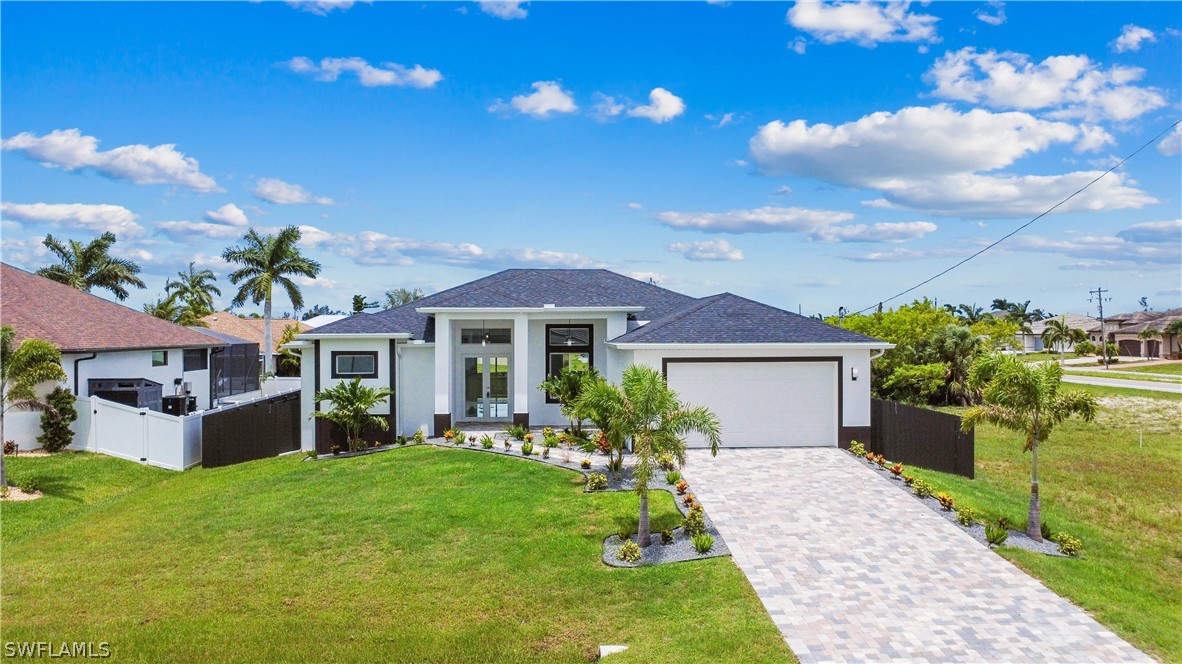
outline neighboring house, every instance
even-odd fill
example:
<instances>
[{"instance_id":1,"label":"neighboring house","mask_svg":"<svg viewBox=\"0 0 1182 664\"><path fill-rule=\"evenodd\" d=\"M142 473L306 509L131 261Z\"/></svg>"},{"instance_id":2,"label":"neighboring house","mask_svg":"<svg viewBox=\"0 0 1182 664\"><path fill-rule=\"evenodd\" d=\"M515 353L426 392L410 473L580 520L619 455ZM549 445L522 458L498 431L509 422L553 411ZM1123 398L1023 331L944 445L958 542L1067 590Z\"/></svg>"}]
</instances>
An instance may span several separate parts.
<instances>
[{"instance_id":1,"label":"neighboring house","mask_svg":"<svg viewBox=\"0 0 1182 664\"><path fill-rule=\"evenodd\" d=\"M261 363L259 359L259 344L206 328L194 326L188 328L223 343L224 347L212 349L210 353L210 400L215 406L231 397L251 394L261 389L260 380Z\"/></svg>"},{"instance_id":2,"label":"neighboring house","mask_svg":"<svg viewBox=\"0 0 1182 664\"><path fill-rule=\"evenodd\" d=\"M1017 333L1018 347L1022 352L1037 352L1047 349L1041 337L1049 322L1062 320L1072 329L1078 329L1084 331L1093 343L1099 343L1100 335L1100 321L1089 316L1069 313L1030 323L1028 330L1022 330ZM1074 343L1068 343L1063 352L1072 352L1074 348ZM1058 353L1060 349L1056 346L1053 351Z\"/></svg>"},{"instance_id":3,"label":"neighboring house","mask_svg":"<svg viewBox=\"0 0 1182 664\"><path fill-rule=\"evenodd\" d=\"M377 439L412 434L419 429L436 437L452 426L513 424L566 426L557 404L536 386L564 366L595 367L609 380L618 381L624 368L636 362L661 370L684 401L710 407L720 416L725 444L732 446L847 446L850 440L870 437L870 361L892 345L728 293L698 299L604 270L517 269L503 271L392 309L353 316L301 334L294 343L302 353L303 448L327 451L338 434L329 422L312 418L314 393L339 381L360 377L369 385L390 387L396 392L388 408L374 409L391 423L389 432L373 432Z\"/></svg>"},{"instance_id":4,"label":"neighboring house","mask_svg":"<svg viewBox=\"0 0 1182 664\"><path fill-rule=\"evenodd\" d=\"M350 317L348 314L323 314L301 321L302 324L310 328L315 328Z\"/></svg>"},{"instance_id":5,"label":"neighboring house","mask_svg":"<svg viewBox=\"0 0 1182 664\"><path fill-rule=\"evenodd\" d=\"M161 410L163 397L183 393L186 387L200 409L210 408L211 399L209 363L210 352L225 346L225 342L5 264L0 264L0 321L15 328L17 343L26 338L42 339L55 345L62 353L62 365L67 377L66 384L77 397L95 396L133 406ZM40 415L33 413L16 413L12 420L29 420L28 431L10 425L5 432L23 448L33 448Z\"/></svg>"},{"instance_id":6,"label":"neighboring house","mask_svg":"<svg viewBox=\"0 0 1182 664\"><path fill-rule=\"evenodd\" d=\"M1178 358L1182 352L1182 341L1175 335L1165 333L1165 328L1175 321L1182 320L1182 307L1161 312L1145 311L1116 315L1106 319L1105 330L1109 341L1117 344L1121 356L1153 358ZM1145 339L1140 336L1148 330L1156 330L1158 334Z\"/></svg>"},{"instance_id":7,"label":"neighboring house","mask_svg":"<svg viewBox=\"0 0 1182 664\"><path fill-rule=\"evenodd\" d=\"M261 318L246 318L240 317L228 311L222 311L206 316L201 319L211 330L257 344L261 355L263 351L265 338L265 320ZM272 318L273 352L278 353L281 339L284 331L289 325L296 324L301 332L309 331L313 328L306 323L290 318Z\"/></svg>"}]
</instances>

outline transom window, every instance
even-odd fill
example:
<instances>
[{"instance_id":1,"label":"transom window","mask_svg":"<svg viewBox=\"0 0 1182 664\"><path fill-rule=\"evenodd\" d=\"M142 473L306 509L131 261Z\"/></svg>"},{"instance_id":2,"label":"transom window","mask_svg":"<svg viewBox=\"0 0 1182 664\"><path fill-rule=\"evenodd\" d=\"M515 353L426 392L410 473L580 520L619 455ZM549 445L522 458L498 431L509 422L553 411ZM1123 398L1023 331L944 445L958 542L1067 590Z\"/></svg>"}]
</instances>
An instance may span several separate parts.
<instances>
[{"instance_id":1,"label":"transom window","mask_svg":"<svg viewBox=\"0 0 1182 664\"><path fill-rule=\"evenodd\" d=\"M377 378L377 359L378 353L374 351L335 351L331 353L333 378Z\"/></svg>"},{"instance_id":2,"label":"transom window","mask_svg":"<svg viewBox=\"0 0 1182 664\"><path fill-rule=\"evenodd\" d=\"M511 329L507 328L489 328L485 329L477 328L463 328L461 331L461 344L508 344L512 342Z\"/></svg>"},{"instance_id":3,"label":"transom window","mask_svg":"<svg viewBox=\"0 0 1182 664\"><path fill-rule=\"evenodd\" d=\"M588 371L593 365L592 325L547 325L546 330L546 349L547 375L553 376L568 368L580 371ZM546 398L547 403L558 403L548 392Z\"/></svg>"}]
</instances>

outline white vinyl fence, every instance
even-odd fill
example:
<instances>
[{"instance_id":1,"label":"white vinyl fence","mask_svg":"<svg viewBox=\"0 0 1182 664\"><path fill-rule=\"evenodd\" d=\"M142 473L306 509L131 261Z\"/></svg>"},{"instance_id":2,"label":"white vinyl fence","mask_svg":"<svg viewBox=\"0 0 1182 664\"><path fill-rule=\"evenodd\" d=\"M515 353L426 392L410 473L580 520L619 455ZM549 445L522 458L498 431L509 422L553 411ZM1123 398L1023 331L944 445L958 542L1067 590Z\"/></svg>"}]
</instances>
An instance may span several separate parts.
<instances>
[{"instance_id":1,"label":"white vinyl fence","mask_svg":"<svg viewBox=\"0 0 1182 664\"><path fill-rule=\"evenodd\" d=\"M184 470L201 463L202 446L201 413L177 417L92 397L78 400L79 424L89 414L89 432L85 438L76 438L74 447L172 470ZM81 412L89 401L89 413Z\"/></svg>"}]
</instances>

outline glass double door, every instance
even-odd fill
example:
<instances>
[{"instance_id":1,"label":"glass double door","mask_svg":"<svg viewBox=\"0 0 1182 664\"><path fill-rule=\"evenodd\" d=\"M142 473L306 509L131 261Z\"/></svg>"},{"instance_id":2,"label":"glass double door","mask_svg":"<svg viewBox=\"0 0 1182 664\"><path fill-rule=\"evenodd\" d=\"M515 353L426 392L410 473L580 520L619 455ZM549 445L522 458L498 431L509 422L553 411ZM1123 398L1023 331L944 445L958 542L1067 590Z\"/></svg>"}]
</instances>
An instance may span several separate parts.
<instances>
[{"instance_id":1,"label":"glass double door","mask_svg":"<svg viewBox=\"0 0 1182 664\"><path fill-rule=\"evenodd\" d=\"M485 421L508 420L512 416L509 398L510 382L510 356L490 354L463 357L462 369L463 373L463 417L467 420Z\"/></svg>"}]
</instances>

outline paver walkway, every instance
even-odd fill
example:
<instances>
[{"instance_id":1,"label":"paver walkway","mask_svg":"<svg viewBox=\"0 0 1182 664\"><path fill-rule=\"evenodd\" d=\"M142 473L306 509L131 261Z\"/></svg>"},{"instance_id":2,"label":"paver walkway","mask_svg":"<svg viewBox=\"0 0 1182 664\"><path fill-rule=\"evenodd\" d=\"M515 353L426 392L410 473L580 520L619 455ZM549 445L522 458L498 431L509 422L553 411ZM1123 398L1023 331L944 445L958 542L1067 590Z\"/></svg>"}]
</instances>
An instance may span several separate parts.
<instances>
[{"instance_id":1,"label":"paver walkway","mask_svg":"<svg viewBox=\"0 0 1182 664\"><path fill-rule=\"evenodd\" d=\"M1152 661L1076 607L975 540L845 452L835 449L724 450L714 459L706 451L692 450L684 475L727 542L737 564L742 568L792 649L803 662L908 660L919 661L1023 662L1028 661L1085 662Z\"/></svg>"}]
</instances>

